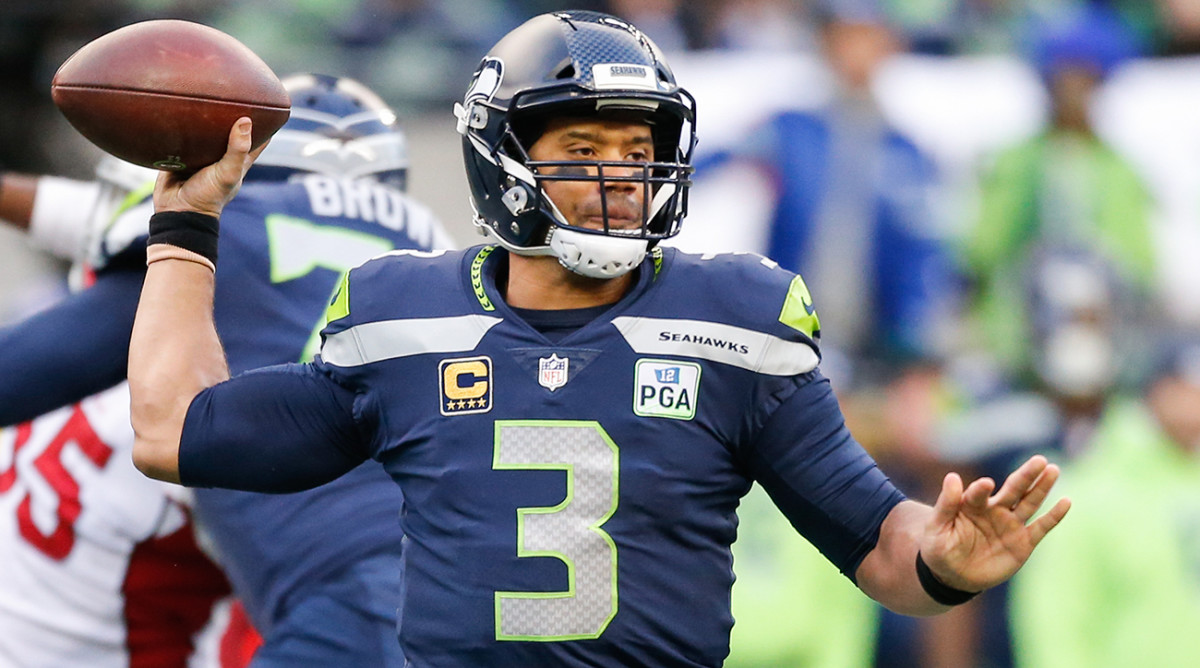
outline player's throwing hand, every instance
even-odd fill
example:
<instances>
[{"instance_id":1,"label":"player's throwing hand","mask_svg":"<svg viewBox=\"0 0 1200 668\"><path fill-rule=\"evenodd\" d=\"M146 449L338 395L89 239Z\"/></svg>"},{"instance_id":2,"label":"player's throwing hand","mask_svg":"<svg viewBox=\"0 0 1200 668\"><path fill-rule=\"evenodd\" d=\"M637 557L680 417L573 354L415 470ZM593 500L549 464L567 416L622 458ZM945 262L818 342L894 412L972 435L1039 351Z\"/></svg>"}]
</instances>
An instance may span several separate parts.
<instances>
[{"instance_id":1,"label":"player's throwing hand","mask_svg":"<svg viewBox=\"0 0 1200 668\"><path fill-rule=\"evenodd\" d=\"M246 172L266 146L266 143L251 152L251 139L252 121L247 117L242 117L231 127L227 151L221 160L190 175L173 172L160 172L154 194L155 211L190 211L218 217L224 206L236 193Z\"/></svg>"}]
</instances>

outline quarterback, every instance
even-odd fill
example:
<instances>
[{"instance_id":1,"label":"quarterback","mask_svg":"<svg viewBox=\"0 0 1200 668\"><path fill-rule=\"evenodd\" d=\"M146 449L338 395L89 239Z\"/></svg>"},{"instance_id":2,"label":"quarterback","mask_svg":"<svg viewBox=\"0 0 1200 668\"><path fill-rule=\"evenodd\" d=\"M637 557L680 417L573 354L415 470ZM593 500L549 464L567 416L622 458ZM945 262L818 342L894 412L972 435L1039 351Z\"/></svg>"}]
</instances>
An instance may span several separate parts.
<instances>
[{"instance_id":1,"label":"quarterback","mask_svg":"<svg viewBox=\"0 0 1200 668\"><path fill-rule=\"evenodd\" d=\"M149 475L191 486L284 490L320 484L373 459L381 463L404 492L405 574L399 641L413 666L718 666L728 654L732 556L738 501L757 480L795 527L867 594L901 613L934 614L1012 576L1068 510L1066 499L1035 519L1059 471L1039 456L1024 464L1001 485L949 474L933 507L904 498L847 431L830 386L818 368L819 316L801 278L753 254L694 256L656 247L677 231L685 215L696 110L655 46L634 26L605 14L572 11L537 16L511 32L484 57L456 114L477 221L496 243L440 254L401 252L377 258L349 271L330 307L317 360L230 377L212 326L213 245L222 208L250 164L248 118L234 125L224 160L187 180L162 178L157 185L146 279L129 352L136 462Z\"/></svg>"}]
</instances>

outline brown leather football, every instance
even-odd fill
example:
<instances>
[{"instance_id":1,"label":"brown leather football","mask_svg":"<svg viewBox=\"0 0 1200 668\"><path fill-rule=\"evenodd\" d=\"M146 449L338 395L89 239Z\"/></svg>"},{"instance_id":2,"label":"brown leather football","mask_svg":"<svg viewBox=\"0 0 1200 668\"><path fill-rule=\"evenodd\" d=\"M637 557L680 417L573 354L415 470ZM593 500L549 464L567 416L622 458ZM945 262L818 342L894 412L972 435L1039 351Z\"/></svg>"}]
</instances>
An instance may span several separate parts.
<instances>
[{"instance_id":1,"label":"brown leather football","mask_svg":"<svg viewBox=\"0 0 1200 668\"><path fill-rule=\"evenodd\" d=\"M181 20L151 20L125 26L91 41L66 60L56 72L51 85L53 101L72 125L99 148L123 160L151 168L175 171L193 171L219 160L224 153L232 124L243 115L253 120L252 143L256 147L264 143L289 119L290 98L276 75L253 51L231 36L212 27Z\"/></svg>"}]
</instances>

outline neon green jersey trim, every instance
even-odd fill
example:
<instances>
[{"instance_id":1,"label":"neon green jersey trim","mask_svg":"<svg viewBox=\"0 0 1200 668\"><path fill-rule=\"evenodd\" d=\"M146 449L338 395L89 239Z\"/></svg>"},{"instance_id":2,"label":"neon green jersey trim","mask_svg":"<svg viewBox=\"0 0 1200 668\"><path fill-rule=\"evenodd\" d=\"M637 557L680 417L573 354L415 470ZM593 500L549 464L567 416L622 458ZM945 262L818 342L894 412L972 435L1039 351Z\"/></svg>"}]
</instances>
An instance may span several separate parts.
<instances>
[{"instance_id":1,"label":"neon green jersey trim","mask_svg":"<svg viewBox=\"0 0 1200 668\"><path fill-rule=\"evenodd\" d=\"M486 293L483 285L482 276L482 266L487 257L496 250L497 246L486 246L480 250L472 262L471 269L471 281L473 290L477 299L485 311L494 311L495 307Z\"/></svg>"},{"instance_id":2,"label":"neon green jersey trim","mask_svg":"<svg viewBox=\"0 0 1200 668\"><path fill-rule=\"evenodd\" d=\"M801 277L797 275L792 281L779 318L780 322L805 334L810 338L814 338L820 330L820 321L809 290Z\"/></svg>"},{"instance_id":3,"label":"neon green jersey trim","mask_svg":"<svg viewBox=\"0 0 1200 668\"><path fill-rule=\"evenodd\" d=\"M349 271L343 274L339 284L334 294L334 297L326 313L326 324L345 317L349 315L349 308L348 285Z\"/></svg>"}]
</instances>

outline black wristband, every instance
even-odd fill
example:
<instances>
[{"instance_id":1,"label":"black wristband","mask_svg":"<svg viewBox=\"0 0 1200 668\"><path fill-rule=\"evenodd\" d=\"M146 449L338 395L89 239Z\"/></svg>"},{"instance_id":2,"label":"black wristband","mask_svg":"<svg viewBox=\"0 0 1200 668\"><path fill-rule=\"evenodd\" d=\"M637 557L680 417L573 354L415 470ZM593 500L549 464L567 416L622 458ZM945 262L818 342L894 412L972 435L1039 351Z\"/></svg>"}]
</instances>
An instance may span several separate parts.
<instances>
[{"instance_id":1,"label":"black wristband","mask_svg":"<svg viewBox=\"0 0 1200 668\"><path fill-rule=\"evenodd\" d=\"M963 604L977 596L979 592L968 592L947 585L939 580L932 572L918 550L916 561L916 570L919 582L926 593L935 601L943 605L952 606Z\"/></svg>"},{"instance_id":2,"label":"black wristband","mask_svg":"<svg viewBox=\"0 0 1200 668\"><path fill-rule=\"evenodd\" d=\"M150 219L147 246L158 244L167 244L199 254L215 265L217 259L219 218L197 212L167 211L153 214Z\"/></svg>"}]
</instances>

